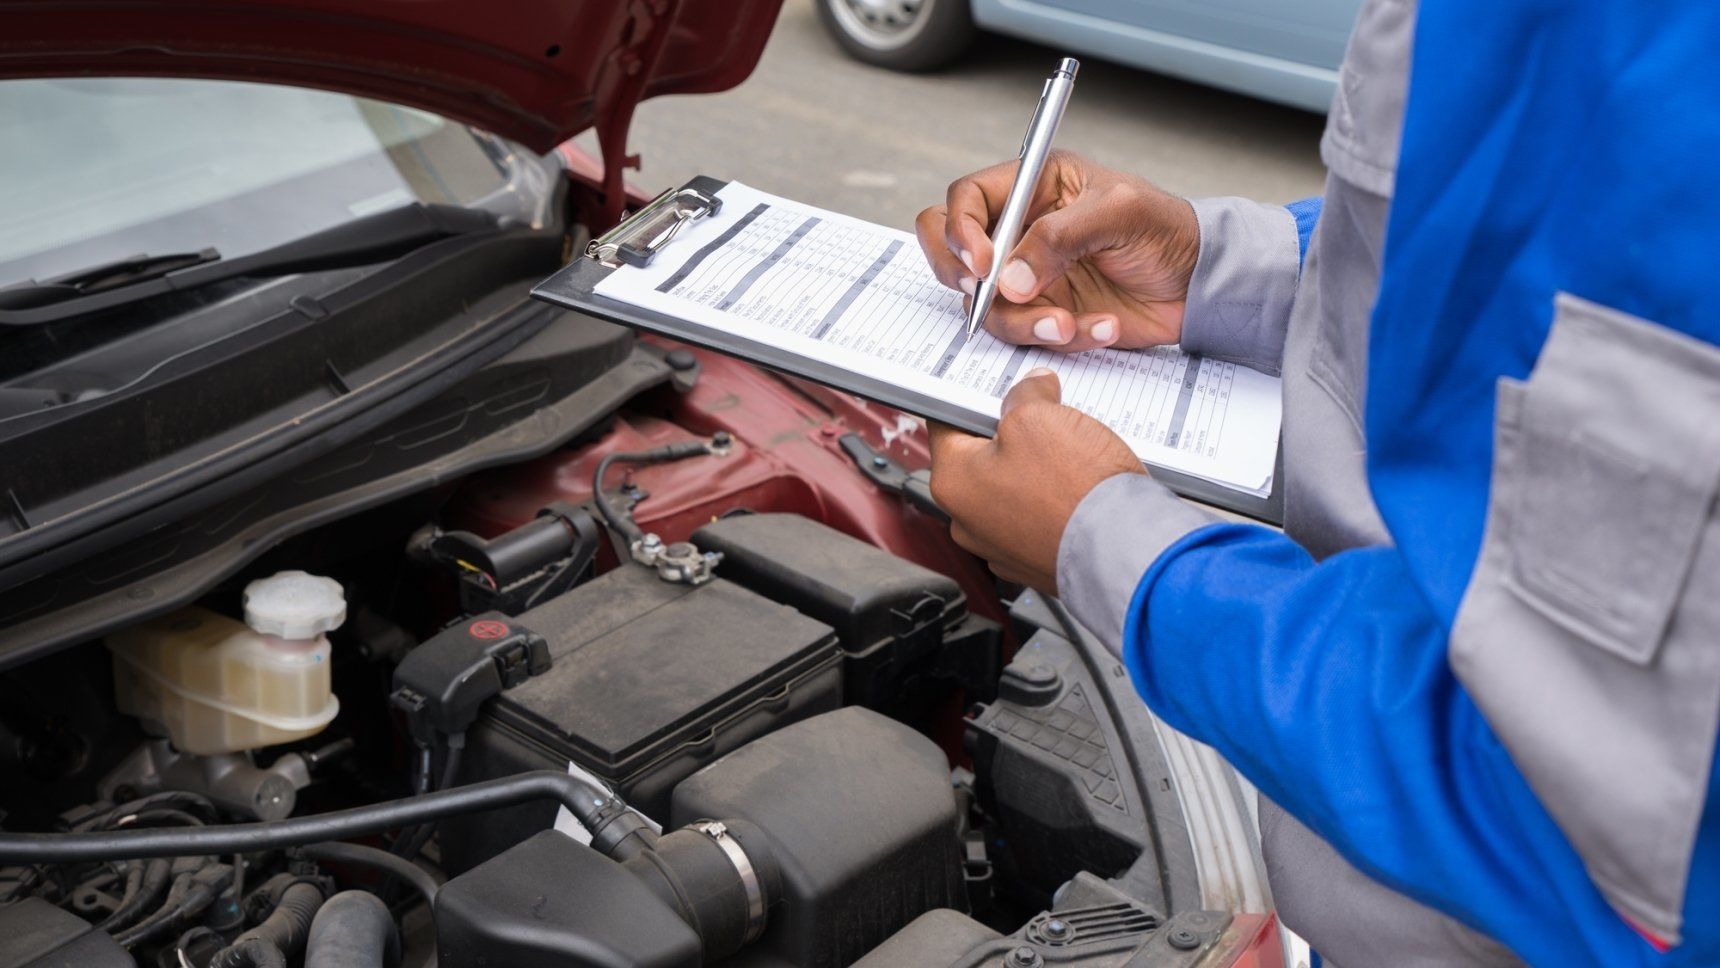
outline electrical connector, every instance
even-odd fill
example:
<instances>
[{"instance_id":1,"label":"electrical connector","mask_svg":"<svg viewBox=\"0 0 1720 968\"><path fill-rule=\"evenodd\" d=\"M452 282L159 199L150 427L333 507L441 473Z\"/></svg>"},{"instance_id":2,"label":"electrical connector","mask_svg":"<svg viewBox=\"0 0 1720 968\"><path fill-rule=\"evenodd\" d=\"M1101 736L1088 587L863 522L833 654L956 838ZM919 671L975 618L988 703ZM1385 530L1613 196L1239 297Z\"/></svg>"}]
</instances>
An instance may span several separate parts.
<instances>
[{"instance_id":1,"label":"electrical connector","mask_svg":"<svg viewBox=\"0 0 1720 968\"><path fill-rule=\"evenodd\" d=\"M412 736L421 747L432 747L439 736L461 735L475 719L482 703L500 692L547 670L551 664L546 639L497 611L460 621L412 650L395 668L391 703L405 713Z\"/></svg>"}]
</instances>

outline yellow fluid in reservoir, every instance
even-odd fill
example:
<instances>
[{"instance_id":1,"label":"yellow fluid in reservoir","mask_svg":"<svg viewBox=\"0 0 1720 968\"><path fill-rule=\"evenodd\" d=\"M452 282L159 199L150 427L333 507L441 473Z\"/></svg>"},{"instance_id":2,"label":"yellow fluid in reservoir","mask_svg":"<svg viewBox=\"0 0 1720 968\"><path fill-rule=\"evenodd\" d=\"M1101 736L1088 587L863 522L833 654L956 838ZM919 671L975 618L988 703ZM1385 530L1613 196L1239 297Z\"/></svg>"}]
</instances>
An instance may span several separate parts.
<instances>
[{"instance_id":1,"label":"yellow fluid in reservoir","mask_svg":"<svg viewBox=\"0 0 1720 968\"><path fill-rule=\"evenodd\" d=\"M176 748L187 753L210 754L247 750L303 738L321 731L338 713L338 700L332 695L330 645L325 635L297 640L262 634L224 615L194 605L110 635L105 642L112 655L119 709L165 731Z\"/></svg>"}]
</instances>

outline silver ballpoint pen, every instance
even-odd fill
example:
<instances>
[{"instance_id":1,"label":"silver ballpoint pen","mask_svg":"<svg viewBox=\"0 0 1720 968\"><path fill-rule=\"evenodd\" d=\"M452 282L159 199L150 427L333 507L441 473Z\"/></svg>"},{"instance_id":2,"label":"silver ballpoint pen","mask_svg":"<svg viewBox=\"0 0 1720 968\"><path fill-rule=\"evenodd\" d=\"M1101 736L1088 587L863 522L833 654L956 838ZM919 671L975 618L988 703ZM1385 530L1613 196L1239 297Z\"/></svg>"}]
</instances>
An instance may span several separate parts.
<instances>
[{"instance_id":1,"label":"silver ballpoint pen","mask_svg":"<svg viewBox=\"0 0 1720 968\"><path fill-rule=\"evenodd\" d=\"M1054 137L1071 95L1079 65L1075 58L1063 58L1053 75L1047 80L1021 146L1018 170L1002 211L996 221L992 236L993 256L990 273L976 287L969 313L966 336L970 339L981 325L996 296L998 276L1020 238L1027 211L1051 149Z\"/></svg>"}]
</instances>

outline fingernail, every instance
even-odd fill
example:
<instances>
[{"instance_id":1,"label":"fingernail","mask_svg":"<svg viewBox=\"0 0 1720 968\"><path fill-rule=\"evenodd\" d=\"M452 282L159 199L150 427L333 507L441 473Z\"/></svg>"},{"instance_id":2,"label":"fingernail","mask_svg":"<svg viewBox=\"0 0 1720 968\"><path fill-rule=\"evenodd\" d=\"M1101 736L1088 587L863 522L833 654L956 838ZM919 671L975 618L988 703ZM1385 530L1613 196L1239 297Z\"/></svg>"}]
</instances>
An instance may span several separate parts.
<instances>
[{"instance_id":1,"label":"fingernail","mask_svg":"<svg viewBox=\"0 0 1720 968\"><path fill-rule=\"evenodd\" d=\"M977 284L974 277L963 276L959 283L961 290L969 296L974 296Z\"/></svg>"},{"instance_id":2,"label":"fingernail","mask_svg":"<svg viewBox=\"0 0 1720 968\"><path fill-rule=\"evenodd\" d=\"M1055 370L1045 367L1035 367L1027 372L1021 379L1029 379L1046 376L1055 376Z\"/></svg>"},{"instance_id":3,"label":"fingernail","mask_svg":"<svg viewBox=\"0 0 1720 968\"><path fill-rule=\"evenodd\" d=\"M979 274L975 268L971 253L965 250L958 250L957 253L959 258L968 269L976 276Z\"/></svg>"},{"instance_id":4,"label":"fingernail","mask_svg":"<svg viewBox=\"0 0 1720 968\"><path fill-rule=\"evenodd\" d=\"M1035 284L1035 278L1031 268L1022 260L1013 258L1005 267L998 278L999 286L1017 293L1026 293L1031 291Z\"/></svg>"},{"instance_id":5,"label":"fingernail","mask_svg":"<svg viewBox=\"0 0 1720 968\"><path fill-rule=\"evenodd\" d=\"M1047 317L1034 322L1032 329L1033 335L1043 343L1058 344L1065 342L1060 331L1057 321L1052 317Z\"/></svg>"},{"instance_id":6,"label":"fingernail","mask_svg":"<svg viewBox=\"0 0 1720 968\"><path fill-rule=\"evenodd\" d=\"M1106 319L1093 324L1090 333L1093 339L1099 342L1108 344L1116 338L1116 323L1112 320Z\"/></svg>"}]
</instances>

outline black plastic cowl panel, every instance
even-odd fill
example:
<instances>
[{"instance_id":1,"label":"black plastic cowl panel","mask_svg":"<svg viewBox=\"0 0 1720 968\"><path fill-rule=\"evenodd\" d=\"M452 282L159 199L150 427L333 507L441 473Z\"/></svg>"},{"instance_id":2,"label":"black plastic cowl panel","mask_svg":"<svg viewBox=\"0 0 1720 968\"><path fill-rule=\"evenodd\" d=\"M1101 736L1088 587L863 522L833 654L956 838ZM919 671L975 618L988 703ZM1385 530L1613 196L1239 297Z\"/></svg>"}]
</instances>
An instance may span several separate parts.
<instances>
[{"instance_id":1,"label":"black plastic cowl panel","mask_svg":"<svg viewBox=\"0 0 1720 968\"><path fill-rule=\"evenodd\" d=\"M6 481L6 515L0 516L0 587L20 583L164 523L163 516L213 504L220 492L306 462L434 395L507 351L555 317L524 298L528 283L560 262L559 232L513 229L442 240L331 290L296 298L288 309L260 319L242 298L203 311L232 314L228 334L163 362L141 380L103 396L10 420L0 430L0 456L13 471Z\"/></svg>"},{"instance_id":2,"label":"black plastic cowl panel","mask_svg":"<svg viewBox=\"0 0 1720 968\"><path fill-rule=\"evenodd\" d=\"M610 324L521 302L519 311L544 315L492 358L481 355L392 404L329 432L330 449L296 464L283 454L284 466L262 465L260 478L241 474L221 481L211 502L171 513L136 537L122 538L37 578L0 590L0 670L190 602L287 537L410 494L421 493L482 468L538 456L601 421L632 396L669 378L670 371L657 354L637 345L631 333Z\"/></svg>"}]
</instances>

